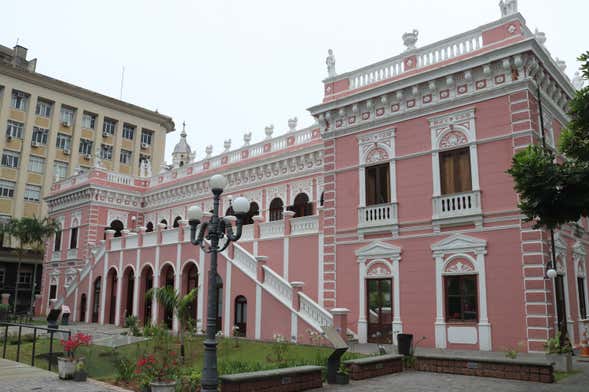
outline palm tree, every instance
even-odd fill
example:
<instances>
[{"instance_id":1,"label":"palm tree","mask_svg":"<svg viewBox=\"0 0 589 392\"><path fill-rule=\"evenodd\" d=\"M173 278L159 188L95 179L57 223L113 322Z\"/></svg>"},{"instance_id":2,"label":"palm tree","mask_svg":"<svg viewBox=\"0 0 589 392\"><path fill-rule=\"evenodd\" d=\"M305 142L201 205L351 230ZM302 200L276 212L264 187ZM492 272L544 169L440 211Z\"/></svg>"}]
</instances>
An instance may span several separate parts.
<instances>
[{"instance_id":1,"label":"palm tree","mask_svg":"<svg viewBox=\"0 0 589 392\"><path fill-rule=\"evenodd\" d=\"M196 297L197 293L197 288L193 289L185 295L178 294L172 286L168 286L160 288L151 288L146 294L147 301L154 297L163 308L167 310L173 309L179 322L180 357L183 362L184 360L185 353L184 338L184 331L192 318L191 311L191 305Z\"/></svg>"},{"instance_id":2,"label":"palm tree","mask_svg":"<svg viewBox=\"0 0 589 392\"><path fill-rule=\"evenodd\" d=\"M43 254L45 241L52 235L59 230L59 224L56 222L46 217L42 219L35 217L22 217L17 219L13 218L9 220L6 224L0 226L0 233L9 235L17 240L17 246L14 251L18 258L17 273L17 281L15 287L15 295L13 313L16 314L19 284L17 284L23 257L30 251L37 253ZM31 295L33 299L36 282L36 277L33 273L32 291ZM31 299L31 307L33 302Z\"/></svg>"}]
</instances>

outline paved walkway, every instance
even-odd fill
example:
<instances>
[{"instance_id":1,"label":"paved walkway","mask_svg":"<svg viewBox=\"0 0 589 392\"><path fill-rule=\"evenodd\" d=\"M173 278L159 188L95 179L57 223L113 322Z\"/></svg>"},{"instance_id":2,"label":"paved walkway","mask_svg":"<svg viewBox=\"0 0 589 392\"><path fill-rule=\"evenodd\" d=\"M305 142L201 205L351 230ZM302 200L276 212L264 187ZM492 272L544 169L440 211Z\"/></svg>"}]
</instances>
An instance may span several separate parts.
<instances>
[{"instance_id":1,"label":"paved walkway","mask_svg":"<svg viewBox=\"0 0 589 392\"><path fill-rule=\"evenodd\" d=\"M58 378L57 374L21 363L0 359L0 391L5 392L31 392L35 391L46 392L64 392L68 391L85 392L108 392L112 391L125 392L126 390L93 380L86 382L63 381Z\"/></svg>"}]
</instances>

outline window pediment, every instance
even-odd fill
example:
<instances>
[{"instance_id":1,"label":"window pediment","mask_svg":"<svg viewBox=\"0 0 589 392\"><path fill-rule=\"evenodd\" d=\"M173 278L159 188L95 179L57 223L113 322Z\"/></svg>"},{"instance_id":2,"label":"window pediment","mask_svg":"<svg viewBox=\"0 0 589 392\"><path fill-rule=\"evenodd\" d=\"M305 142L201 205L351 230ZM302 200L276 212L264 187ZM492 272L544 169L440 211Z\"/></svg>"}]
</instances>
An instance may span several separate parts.
<instances>
[{"instance_id":1,"label":"window pediment","mask_svg":"<svg viewBox=\"0 0 589 392\"><path fill-rule=\"evenodd\" d=\"M431 247L433 254L442 256L449 253L463 253L473 252L477 254L481 253L486 254L486 249L487 241L482 239L461 234L454 234L432 245Z\"/></svg>"},{"instance_id":2,"label":"window pediment","mask_svg":"<svg viewBox=\"0 0 589 392\"><path fill-rule=\"evenodd\" d=\"M356 256L360 259L365 260L371 258L399 258L402 251L400 247L379 241L375 241L363 247L356 250Z\"/></svg>"}]
</instances>

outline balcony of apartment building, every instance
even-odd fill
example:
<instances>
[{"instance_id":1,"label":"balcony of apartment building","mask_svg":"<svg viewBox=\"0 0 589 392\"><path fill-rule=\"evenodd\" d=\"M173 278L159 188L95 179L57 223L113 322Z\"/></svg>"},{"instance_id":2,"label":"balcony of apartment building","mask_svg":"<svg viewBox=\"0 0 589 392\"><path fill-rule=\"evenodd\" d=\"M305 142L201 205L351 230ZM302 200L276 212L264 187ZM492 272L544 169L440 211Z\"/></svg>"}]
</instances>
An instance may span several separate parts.
<instances>
[{"instance_id":1,"label":"balcony of apartment building","mask_svg":"<svg viewBox=\"0 0 589 392\"><path fill-rule=\"evenodd\" d=\"M361 170L361 176L364 180L364 186L361 190L360 199L360 205L358 208L358 230L360 234L388 231L393 231L398 223L397 204L393 197L391 174L391 166L389 162L367 166Z\"/></svg>"}]
</instances>

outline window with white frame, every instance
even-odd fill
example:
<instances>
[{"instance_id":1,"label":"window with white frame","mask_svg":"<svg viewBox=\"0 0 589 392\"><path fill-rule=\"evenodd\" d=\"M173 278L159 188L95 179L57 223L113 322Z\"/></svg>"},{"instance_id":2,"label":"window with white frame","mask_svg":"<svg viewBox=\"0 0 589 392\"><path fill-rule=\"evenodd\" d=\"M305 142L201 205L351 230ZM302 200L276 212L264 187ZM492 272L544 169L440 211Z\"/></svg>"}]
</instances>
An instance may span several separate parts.
<instances>
[{"instance_id":1,"label":"window with white frame","mask_svg":"<svg viewBox=\"0 0 589 392\"><path fill-rule=\"evenodd\" d=\"M4 268L0 268L0 287L4 287L5 283L6 271Z\"/></svg>"},{"instance_id":2,"label":"window with white frame","mask_svg":"<svg viewBox=\"0 0 589 392\"><path fill-rule=\"evenodd\" d=\"M23 123L11 120L7 120L7 125L6 134L7 138L20 139L24 138L23 137L23 133L24 125Z\"/></svg>"},{"instance_id":3,"label":"window with white frame","mask_svg":"<svg viewBox=\"0 0 589 392\"><path fill-rule=\"evenodd\" d=\"M472 190L470 154L470 148L468 147L439 152L440 178L441 194L443 195L459 193L470 191Z\"/></svg>"},{"instance_id":4,"label":"window with white frame","mask_svg":"<svg viewBox=\"0 0 589 392\"><path fill-rule=\"evenodd\" d=\"M143 129L141 135L141 144L150 145L152 144L153 135L153 131L151 131Z\"/></svg>"},{"instance_id":5,"label":"window with white frame","mask_svg":"<svg viewBox=\"0 0 589 392\"><path fill-rule=\"evenodd\" d=\"M46 118L50 117L52 108L52 103L41 99L38 99L35 112L37 116L46 117Z\"/></svg>"},{"instance_id":6,"label":"window with white frame","mask_svg":"<svg viewBox=\"0 0 589 392\"><path fill-rule=\"evenodd\" d=\"M59 133L57 134L56 143L56 147L63 150L70 150L71 146L71 136L65 134Z\"/></svg>"},{"instance_id":7,"label":"window with white frame","mask_svg":"<svg viewBox=\"0 0 589 392\"><path fill-rule=\"evenodd\" d=\"M378 204L390 203L391 200L390 195L390 181L389 162L381 164L365 167L365 195L366 206Z\"/></svg>"},{"instance_id":8,"label":"window with white frame","mask_svg":"<svg viewBox=\"0 0 589 392\"><path fill-rule=\"evenodd\" d=\"M77 249L78 235L78 227L74 227L70 229L70 249Z\"/></svg>"},{"instance_id":9,"label":"window with white frame","mask_svg":"<svg viewBox=\"0 0 589 392\"><path fill-rule=\"evenodd\" d=\"M15 186L15 182L9 181L0 180L0 197L5 198L12 198L14 195Z\"/></svg>"},{"instance_id":10,"label":"window with white frame","mask_svg":"<svg viewBox=\"0 0 589 392\"><path fill-rule=\"evenodd\" d=\"M49 130L45 128L34 126L33 128L32 139L32 143L35 144L42 145L46 145L48 140L48 134Z\"/></svg>"},{"instance_id":11,"label":"window with white frame","mask_svg":"<svg viewBox=\"0 0 589 392\"><path fill-rule=\"evenodd\" d=\"M82 127L88 129L95 129L95 125L97 116L95 114L89 113L84 113L82 119Z\"/></svg>"},{"instance_id":12,"label":"window with white frame","mask_svg":"<svg viewBox=\"0 0 589 392\"><path fill-rule=\"evenodd\" d=\"M104 119L103 128L103 136L111 136L114 134L116 126L116 120L106 118Z\"/></svg>"},{"instance_id":13,"label":"window with white frame","mask_svg":"<svg viewBox=\"0 0 589 392\"><path fill-rule=\"evenodd\" d=\"M69 127L72 126L74 117L74 109L62 106L60 114L60 120L63 126Z\"/></svg>"},{"instance_id":14,"label":"window with white frame","mask_svg":"<svg viewBox=\"0 0 589 392\"><path fill-rule=\"evenodd\" d=\"M45 169L45 158L36 156L30 156L28 166L28 171L41 174L44 173Z\"/></svg>"},{"instance_id":15,"label":"window with white frame","mask_svg":"<svg viewBox=\"0 0 589 392\"><path fill-rule=\"evenodd\" d=\"M122 137L129 140L133 140L135 131L135 126L128 124L125 123L123 126L122 135Z\"/></svg>"},{"instance_id":16,"label":"window with white frame","mask_svg":"<svg viewBox=\"0 0 589 392\"><path fill-rule=\"evenodd\" d=\"M25 187L24 199L28 201L39 202L41 197L41 187L36 185L27 184Z\"/></svg>"},{"instance_id":17,"label":"window with white frame","mask_svg":"<svg viewBox=\"0 0 589 392\"><path fill-rule=\"evenodd\" d=\"M12 91L11 104L12 108L23 111L26 111L27 107L28 99L29 95L23 92L15 90Z\"/></svg>"},{"instance_id":18,"label":"window with white frame","mask_svg":"<svg viewBox=\"0 0 589 392\"><path fill-rule=\"evenodd\" d=\"M93 141L86 139L80 139L79 152L84 155L92 155Z\"/></svg>"},{"instance_id":19,"label":"window with white frame","mask_svg":"<svg viewBox=\"0 0 589 392\"><path fill-rule=\"evenodd\" d=\"M121 149L120 156L120 162L127 165L131 163L132 156L132 152L128 150Z\"/></svg>"},{"instance_id":20,"label":"window with white frame","mask_svg":"<svg viewBox=\"0 0 589 392\"><path fill-rule=\"evenodd\" d=\"M27 286L31 285L32 281L33 272L31 271L20 271L18 275L18 277L17 281L19 286Z\"/></svg>"},{"instance_id":21,"label":"window with white frame","mask_svg":"<svg viewBox=\"0 0 589 392\"><path fill-rule=\"evenodd\" d=\"M61 250L62 234L62 230L59 230L55 232L54 239L54 252L58 252Z\"/></svg>"},{"instance_id":22,"label":"window with white frame","mask_svg":"<svg viewBox=\"0 0 589 392\"><path fill-rule=\"evenodd\" d=\"M108 160L112 160L113 150L113 146L111 145L102 144L101 146L100 155L101 159Z\"/></svg>"},{"instance_id":23,"label":"window with white frame","mask_svg":"<svg viewBox=\"0 0 589 392\"><path fill-rule=\"evenodd\" d=\"M56 177L60 180L66 178L68 169L68 163L62 162L55 162L54 167L54 176Z\"/></svg>"},{"instance_id":24,"label":"window with white frame","mask_svg":"<svg viewBox=\"0 0 589 392\"><path fill-rule=\"evenodd\" d=\"M1 164L6 167L14 168L18 168L20 159L20 153L18 152L8 150L4 150L3 152Z\"/></svg>"}]
</instances>

